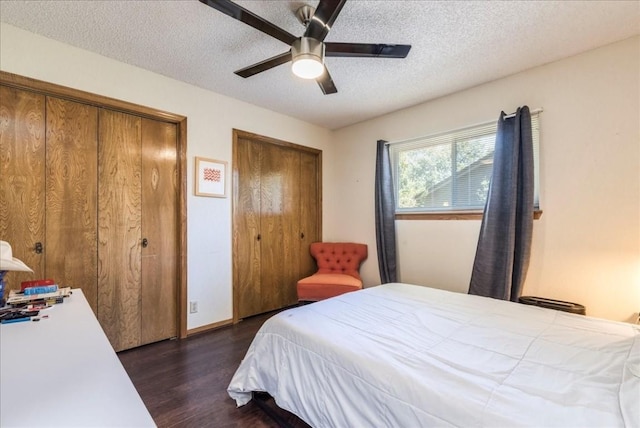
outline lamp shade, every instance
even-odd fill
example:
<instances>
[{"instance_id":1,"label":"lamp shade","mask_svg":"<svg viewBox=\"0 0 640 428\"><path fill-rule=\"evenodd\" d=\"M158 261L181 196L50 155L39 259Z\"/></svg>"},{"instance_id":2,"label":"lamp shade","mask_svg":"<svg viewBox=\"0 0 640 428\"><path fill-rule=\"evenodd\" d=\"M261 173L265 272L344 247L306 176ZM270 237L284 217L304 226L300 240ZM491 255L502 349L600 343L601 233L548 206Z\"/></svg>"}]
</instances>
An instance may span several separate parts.
<instances>
[{"instance_id":1,"label":"lamp shade","mask_svg":"<svg viewBox=\"0 0 640 428\"><path fill-rule=\"evenodd\" d=\"M313 38L302 37L293 42L291 47L292 57L292 71L297 76L306 79L314 79L322 75L324 71L324 52L325 48L323 43Z\"/></svg>"},{"instance_id":2,"label":"lamp shade","mask_svg":"<svg viewBox=\"0 0 640 428\"><path fill-rule=\"evenodd\" d=\"M0 241L0 271L19 271L34 272L25 263L18 259L13 257L12 249L9 243L5 241Z\"/></svg>"}]
</instances>

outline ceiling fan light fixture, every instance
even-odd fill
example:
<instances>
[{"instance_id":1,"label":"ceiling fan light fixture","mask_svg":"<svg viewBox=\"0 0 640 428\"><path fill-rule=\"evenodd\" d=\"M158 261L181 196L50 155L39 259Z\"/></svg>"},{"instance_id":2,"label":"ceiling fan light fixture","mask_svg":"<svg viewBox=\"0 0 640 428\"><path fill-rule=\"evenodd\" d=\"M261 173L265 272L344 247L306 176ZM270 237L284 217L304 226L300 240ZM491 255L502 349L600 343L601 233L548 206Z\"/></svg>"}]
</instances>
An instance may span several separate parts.
<instances>
[{"instance_id":1,"label":"ceiling fan light fixture","mask_svg":"<svg viewBox=\"0 0 640 428\"><path fill-rule=\"evenodd\" d=\"M328 69L324 63L325 54L331 57L379 58L405 58L412 45L357 43L323 43L347 0L315 0L316 9L309 5L302 5L294 14L305 27L304 35L299 38L285 30L237 4L231 0L199 0L204 4L222 13L286 44L290 49L280 54L233 72L244 79L292 61L292 73L304 79L315 79L323 94L328 95L338 92Z\"/></svg>"},{"instance_id":2,"label":"ceiling fan light fixture","mask_svg":"<svg viewBox=\"0 0 640 428\"><path fill-rule=\"evenodd\" d=\"M325 69L324 64L324 60L325 48L323 43L315 39L306 37L302 37L294 41L291 46L292 58L292 70L295 75L301 78L308 79L315 79L322 75Z\"/></svg>"}]
</instances>

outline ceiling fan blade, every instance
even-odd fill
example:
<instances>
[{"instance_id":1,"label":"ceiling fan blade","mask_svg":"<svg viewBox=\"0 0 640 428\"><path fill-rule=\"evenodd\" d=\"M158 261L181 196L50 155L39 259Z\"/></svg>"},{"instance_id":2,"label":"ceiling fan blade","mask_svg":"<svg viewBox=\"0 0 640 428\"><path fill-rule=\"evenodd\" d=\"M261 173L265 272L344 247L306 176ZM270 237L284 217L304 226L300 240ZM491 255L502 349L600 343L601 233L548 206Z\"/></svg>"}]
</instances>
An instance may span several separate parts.
<instances>
[{"instance_id":1,"label":"ceiling fan blade","mask_svg":"<svg viewBox=\"0 0 640 428\"><path fill-rule=\"evenodd\" d=\"M279 40L290 46L297 38L297 37L255 14L228 0L201 0L199 1L225 14L250 26Z\"/></svg>"},{"instance_id":2,"label":"ceiling fan blade","mask_svg":"<svg viewBox=\"0 0 640 428\"><path fill-rule=\"evenodd\" d=\"M286 52L252 65L236 71L234 73L244 78L246 78L262 72L277 66L291 61L291 51Z\"/></svg>"},{"instance_id":3,"label":"ceiling fan blade","mask_svg":"<svg viewBox=\"0 0 640 428\"><path fill-rule=\"evenodd\" d=\"M337 93L337 89L326 66L325 67L324 73L318 78L316 80L320 87L323 93L326 95Z\"/></svg>"},{"instance_id":4,"label":"ceiling fan blade","mask_svg":"<svg viewBox=\"0 0 640 428\"><path fill-rule=\"evenodd\" d=\"M310 20L304 35L306 37L310 37L322 41L325 39L346 1L347 0L320 0L313 17Z\"/></svg>"},{"instance_id":5,"label":"ceiling fan blade","mask_svg":"<svg viewBox=\"0 0 640 428\"><path fill-rule=\"evenodd\" d=\"M381 44L342 43L325 43L325 55L328 57L367 57L390 58L404 58L408 55L411 45Z\"/></svg>"}]
</instances>

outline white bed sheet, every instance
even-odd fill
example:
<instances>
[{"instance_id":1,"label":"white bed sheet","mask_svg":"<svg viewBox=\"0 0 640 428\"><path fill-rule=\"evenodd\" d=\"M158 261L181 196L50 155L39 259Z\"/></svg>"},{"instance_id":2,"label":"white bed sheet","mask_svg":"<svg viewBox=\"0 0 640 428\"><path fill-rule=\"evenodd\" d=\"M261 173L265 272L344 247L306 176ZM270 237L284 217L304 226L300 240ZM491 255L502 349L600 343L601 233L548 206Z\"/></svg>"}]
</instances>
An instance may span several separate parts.
<instances>
[{"instance_id":1,"label":"white bed sheet","mask_svg":"<svg viewBox=\"0 0 640 428\"><path fill-rule=\"evenodd\" d=\"M609 321L487 298L405 284L394 283L371 288L282 312L268 320L258 333L229 385L228 392L240 407L251 399L251 391L267 391L279 406L296 414L313 427L404 427L443 426L470 427L556 426L597 427L640 427L640 330L634 325Z\"/></svg>"}]
</instances>

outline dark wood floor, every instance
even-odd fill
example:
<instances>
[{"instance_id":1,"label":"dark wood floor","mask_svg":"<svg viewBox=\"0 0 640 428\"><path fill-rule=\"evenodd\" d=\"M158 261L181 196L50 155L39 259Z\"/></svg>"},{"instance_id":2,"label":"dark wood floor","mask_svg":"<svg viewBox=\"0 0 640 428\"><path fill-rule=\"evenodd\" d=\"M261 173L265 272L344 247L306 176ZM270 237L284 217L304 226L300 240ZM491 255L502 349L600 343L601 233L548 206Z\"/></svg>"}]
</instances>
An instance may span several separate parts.
<instances>
[{"instance_id":1,"label":"dark wood floor","mask_svg":"<svg viewBox=\"0 0 640 428\"><path fill-rule=\"evenodd\" d=\"M198 334L183 340L169 340L122 352L117 354L158 427L276 427L276 423L253 402L237 409L234 401L227 395L226 388L260 326L271 314L249 318L233 326L224 327L214 331ZM280 417L295 428L309 426L293 415L272 406Z\"/></svg>"}]
</instances>

